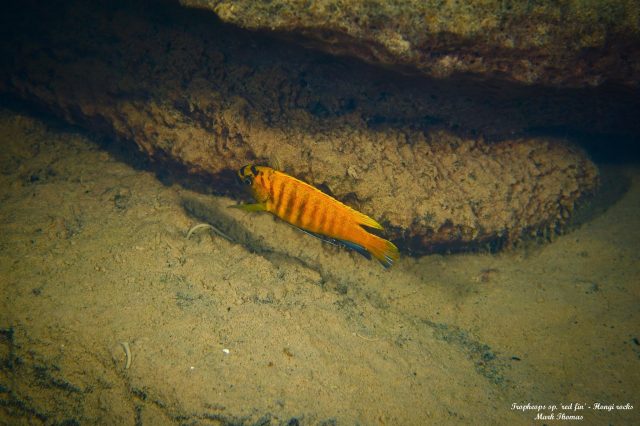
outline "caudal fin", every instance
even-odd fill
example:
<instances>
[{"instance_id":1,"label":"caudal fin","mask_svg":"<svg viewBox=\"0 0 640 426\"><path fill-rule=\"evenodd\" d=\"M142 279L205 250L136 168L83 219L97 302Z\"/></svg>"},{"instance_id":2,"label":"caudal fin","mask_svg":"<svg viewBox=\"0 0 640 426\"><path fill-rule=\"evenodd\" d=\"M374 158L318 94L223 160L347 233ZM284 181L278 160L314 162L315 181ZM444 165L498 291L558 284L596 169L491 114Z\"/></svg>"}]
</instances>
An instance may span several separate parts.
<instances>
[{"instance_id":1,"label":"caudal fin","mask_svg":"<svg viewBox=\"0 0 640 426\"><path fill-rule=\"evenodd\" d=\"M399 259L400 255L398 248L391 242L375 235L371 234L365 248L386 268L390 267L393 263L395 261Z\"/></svg>"}]
</instances>

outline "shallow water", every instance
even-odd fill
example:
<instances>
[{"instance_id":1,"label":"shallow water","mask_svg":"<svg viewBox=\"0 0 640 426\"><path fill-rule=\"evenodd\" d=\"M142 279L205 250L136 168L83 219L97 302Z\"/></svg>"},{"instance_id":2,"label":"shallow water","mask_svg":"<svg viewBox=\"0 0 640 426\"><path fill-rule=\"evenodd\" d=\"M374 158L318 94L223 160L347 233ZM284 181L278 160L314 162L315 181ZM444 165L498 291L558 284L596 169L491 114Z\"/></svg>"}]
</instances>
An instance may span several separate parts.
<instances>
[{"instance_id":1,"label":"shallow water","mask_svg":"<svg viewBox=\"0 0 640 426\"><path fill-rule=\"evenodd\" d=\"M578 227L546 244L525 244L507 252L406 257L388 270L350 251L327 245L265 214L251 214L225 208L236 201L192 191L177 183L163 182L152 172L79 132L13 110L0 111L0 284L2 300L0 315L0 422L8 424L275 424L544 424L537 416L581 416L583 424L640 424L640 334L639 325L640 287L640 165L603 165L625 190ZM212 223L229 241L205 226L186 236L197 223Z\"/></svg>"}]
</instances>

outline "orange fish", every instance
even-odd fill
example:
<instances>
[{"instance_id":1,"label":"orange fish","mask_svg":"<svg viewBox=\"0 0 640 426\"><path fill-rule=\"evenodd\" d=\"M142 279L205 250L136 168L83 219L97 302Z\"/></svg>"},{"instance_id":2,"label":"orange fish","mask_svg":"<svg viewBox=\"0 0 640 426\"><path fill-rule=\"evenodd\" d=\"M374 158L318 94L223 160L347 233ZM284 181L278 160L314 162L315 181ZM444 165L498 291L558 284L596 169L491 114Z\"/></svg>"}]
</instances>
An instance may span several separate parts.
<instances>
[{"instance_id":1,"label":"orange fish","mask_svg":"<svg viewBox=\"0 0 640 426\"><path fill-rule=\"evenodd\" d=\"M334 240L359 252L369 258L371 253L383 266L388 267L399 258L399 251L394 244L367 231L365 227L383 230L382 226L373 219L355 210L308 184L284 173L268 167L248 165L241 168L238 173L240 180L249 187L257 203L234 206L249 211L268 211L283 220L307 232L324 239Z\"/></svg>"}]
</instances>

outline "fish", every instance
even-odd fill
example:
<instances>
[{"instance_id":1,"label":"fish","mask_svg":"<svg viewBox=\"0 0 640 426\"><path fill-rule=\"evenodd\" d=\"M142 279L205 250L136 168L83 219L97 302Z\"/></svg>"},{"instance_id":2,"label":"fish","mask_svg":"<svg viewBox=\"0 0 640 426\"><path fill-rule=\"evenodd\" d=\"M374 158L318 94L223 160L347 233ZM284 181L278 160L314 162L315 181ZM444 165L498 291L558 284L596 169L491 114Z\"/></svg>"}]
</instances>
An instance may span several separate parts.
<instances>
[{"instance_id":1,"label":"fish","mask_svg":"<svg viewBox=\"0 0 640 426\"><path fill-rule=\"evenodd\" d=\"M285 173L266 166L246 165L238 170L238 177L242 184L248 187L256 203L244 204L232 206L250 212L265 211L294 226L316 237L351 248L369 258L373 256L387 269L400 257L398 248L391 242L370 232L366 228L383 231L384 229L379 223L370 217L346 205L311 185Z\"/></svg>"}]
</instances>

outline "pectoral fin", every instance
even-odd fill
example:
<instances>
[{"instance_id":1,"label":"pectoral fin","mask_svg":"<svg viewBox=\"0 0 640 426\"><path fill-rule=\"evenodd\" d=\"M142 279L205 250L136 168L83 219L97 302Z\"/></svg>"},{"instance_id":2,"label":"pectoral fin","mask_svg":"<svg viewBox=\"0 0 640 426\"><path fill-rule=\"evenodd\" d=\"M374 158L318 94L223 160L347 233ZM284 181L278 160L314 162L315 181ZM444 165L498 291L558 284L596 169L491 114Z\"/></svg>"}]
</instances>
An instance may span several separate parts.
<instances>
[{"instance_id":1,"label":"pectoral fin","mask_svg":"<svg viewBox=\"0 0 640 426\"><path fill-rule=\"evenodd\" d=\"M265 211L267 209L266 208L265 204L261 203L255 203L251 204L247 204L233 205L228 207L231 208L236 208L249 212Z\"/></svg>"}]
</instances>

